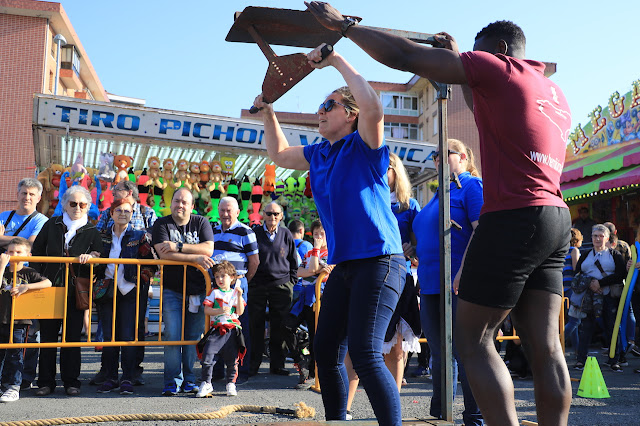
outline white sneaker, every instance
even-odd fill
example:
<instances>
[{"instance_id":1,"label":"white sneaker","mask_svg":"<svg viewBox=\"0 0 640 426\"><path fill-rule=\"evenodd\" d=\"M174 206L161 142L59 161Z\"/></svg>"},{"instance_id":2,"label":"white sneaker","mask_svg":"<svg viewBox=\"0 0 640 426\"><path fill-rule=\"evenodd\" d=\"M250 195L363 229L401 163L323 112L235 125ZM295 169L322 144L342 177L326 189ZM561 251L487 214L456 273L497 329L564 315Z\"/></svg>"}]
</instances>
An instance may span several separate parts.
<instances>
[{"instance_id":1,"label":"white sneaker","mask_svg":"<svg viewBox=\"0 0 640 426\"><path fill-rule=\"evenodd\" d=\"M18 400L19 398L19 392L15 390L11 389L6 391L0 397L0 402L14 402Z\"/></svg>"},{"instance_id":2,"label":"white sneaker","mask_svg":"<svg viewBox=\"0 0 640 426\"><path fill-rule=\"evenodd\" d=\"M237 396L237 394L236 385L233 383L228 383L226 386L227 396Z\"/></svg>"},{"instance_id":3,"label":"white sneaker","mask_svg":"<svg viewBox=\"0 0 640 426\"><path fill-rule=\"evenodd\" d=\"M204 381L202 381L199 387L199 391L195 394L196 398L202 398L211 395L213 391L213 387L212 387L211 383L209 383Z\"/></svg>"}]
</instances>

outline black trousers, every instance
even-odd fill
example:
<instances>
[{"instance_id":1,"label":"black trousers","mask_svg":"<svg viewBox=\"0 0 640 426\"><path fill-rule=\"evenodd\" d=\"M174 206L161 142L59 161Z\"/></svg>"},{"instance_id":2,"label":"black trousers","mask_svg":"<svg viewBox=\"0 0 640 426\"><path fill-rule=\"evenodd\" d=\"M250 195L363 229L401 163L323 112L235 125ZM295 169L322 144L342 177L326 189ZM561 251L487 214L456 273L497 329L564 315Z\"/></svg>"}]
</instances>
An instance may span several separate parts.
<instances>
[{"instance_id":1,"label":"black trousers","mask_svg":"<svg viewBox=\"0 0 640 426\"><path fill-rule=\"evenodd\" d=\"M65 388L74 387L80 387L79 377L81 368L81 348L77 347L71 348L60 348L60 369L62 382ZM56 383L56 368L57 348L42 348L40 352L39 367L39 371L37 383L40 388L46 386L55 389ZM75 297L68 297L66 337L66 342L79 342L81 339L81 335L84 319L84 311L75 309ZM58 342L58 335L63 322L61 319L41 319L40 324L41 342Z\"/></svg>"},{"instance_id":2,"label":"black trousers","mask_svg":"<svg viewBox=\"0 0 640 426\"><path fill-rule=\"evenodd\" d=\"M270 368L273 370L284 367L285 358L283 330L283 320L290 310L293 296L293 283L289 282L279 285L271 285L267 283L250 283L249 288L248 301L250 335L252 339L251 350L250 373L257 372L260 366L264 349L264 335L267 305L269 309L270 333Z\"/></svg>"}]
</instances>

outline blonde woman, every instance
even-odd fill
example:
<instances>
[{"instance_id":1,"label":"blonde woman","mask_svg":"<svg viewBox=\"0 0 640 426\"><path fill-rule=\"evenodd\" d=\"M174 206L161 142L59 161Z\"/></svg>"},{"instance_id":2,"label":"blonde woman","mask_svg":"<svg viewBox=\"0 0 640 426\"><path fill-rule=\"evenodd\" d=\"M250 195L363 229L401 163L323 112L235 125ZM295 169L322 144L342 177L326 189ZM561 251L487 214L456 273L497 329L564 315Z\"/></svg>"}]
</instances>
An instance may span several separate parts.
<instances>
[{"instance_id":1,"label":"blonde woman","mask_svg":"<svg viewBox=\"0 0 640 426\"><path fill-rule=\"evenodd\" d=\"M386 332L383 350L386 366L394 376L399 392L401 388L407 352L420 353L419 337L421 333L420 317L417 298L417 288L410 270L410 260L407 259L407 272L405 286ZM391 195L391 208L397 220L403 245L415 240L412 227L414 219L420 211L420 207L417 201L411 197L411 185L407 173L401 160L396 154L390 153L390 163L387 174Z\"/></svg>"},{"instance_id":2,"label":"blonde woman","mask_svg":"<svg viewBox=\"0 0 640 426\"><path fill-rule=\"evenodd\" d=\"M431 402L430 415L441 419L441 394L440 313L440 251L438 235L439 211L439 191L421 211L414 220L413 227L417 242L416 253L419 260L418 275L420 286L420 313L422 328L431 350L433 395ZM451 172L457 173L461 185L460 189L452 182L450 186L450 218L462 226L461 230L451 229L451 274L453 278L452 314L455 319L457 303L457 287L460 279L461 265L473 233L478 224L481 208L483 204L483 186L474 162L473 151L458 140L448 139L448 152L445 158L448 162ZM463 412L463 421L465 425L483 425L482 416L469 386L464 370L459 362L454 340L453 383L457 383L459 373L463 391L465 408ZM431 154L436 165L444 158L437 151ZM456 385L453 389L455 399Z\"/></svg>"}]
</instances>

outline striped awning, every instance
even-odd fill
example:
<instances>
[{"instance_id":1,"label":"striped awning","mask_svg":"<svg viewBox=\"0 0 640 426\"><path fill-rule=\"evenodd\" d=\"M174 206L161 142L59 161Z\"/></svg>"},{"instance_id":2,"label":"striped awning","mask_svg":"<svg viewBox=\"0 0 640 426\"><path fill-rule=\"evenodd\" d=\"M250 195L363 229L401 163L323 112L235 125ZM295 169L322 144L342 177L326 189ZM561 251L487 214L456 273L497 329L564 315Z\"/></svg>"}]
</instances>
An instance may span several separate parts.
<instances>
[{"instance_id":1,"label":"striped awning","mask_svg":"<svg viewBox=\"0 0 640 426\"><path fill-rule=\"evenodd\" d=\"M640 183L640 164L628 167L608 173L604 173L560 184L564 201L571 201L578 198L585 198L611 192L615 192L625 190L631 187L637 187Z\"/></svg>"},{"instance_id":2,"label":"striped awning","mask_svg":"<svg viewBox=\"0 0 640 426\"><path fill-rule=\"evenodd\" d=\"M595 151L592 155L583 156L573 159L567 157L561 178L561 184L617 170L634 165L640 165L640 142L628 144L618 144Z\"/></svg>"}]
</instances>

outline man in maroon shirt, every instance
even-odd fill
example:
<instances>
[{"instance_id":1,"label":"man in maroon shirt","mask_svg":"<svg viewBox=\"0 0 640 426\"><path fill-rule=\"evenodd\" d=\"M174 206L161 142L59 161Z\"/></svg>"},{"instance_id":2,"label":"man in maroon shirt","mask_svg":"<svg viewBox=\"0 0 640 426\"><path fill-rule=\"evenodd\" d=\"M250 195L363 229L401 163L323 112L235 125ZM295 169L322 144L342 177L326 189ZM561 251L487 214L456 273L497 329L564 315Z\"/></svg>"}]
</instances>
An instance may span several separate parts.
<instances>
[{"instance_id":1,"label":"man in maroon shirt","mask_svg":"<svg viewBox=\"0 0 640 426\"><path fill-rule=\"evenodd\" d=\"M559 87L543 76L544 63L525 59L525 38L521 29L510 21L498 21L484 28L476 37L473 52L459 53L454 39L446 33L439 33L435 39L446 48L432 48L383 32L359 26L326 3L314 1L306 4L322 25L349 38L376 60L393 68L411 72L438 82L462 85L467 103L474 113L480 136L484 189L484 204L479 222L467 252L460 283L454 281L454 290L460 288L456 322L457 350L464 364L474 395L488 424L518 424L511 376L494 346L494 336L501 323L510 314L526 351L533 371L538 421L542 424L567 424L571 397L570 379L558 337L558 320L562 298L562 268L570 237L570 215L558 188L570 124L570 114L566 99ZM494 240L499 237L502 242L497 248Z\"/></svg>"}]
</instances>

